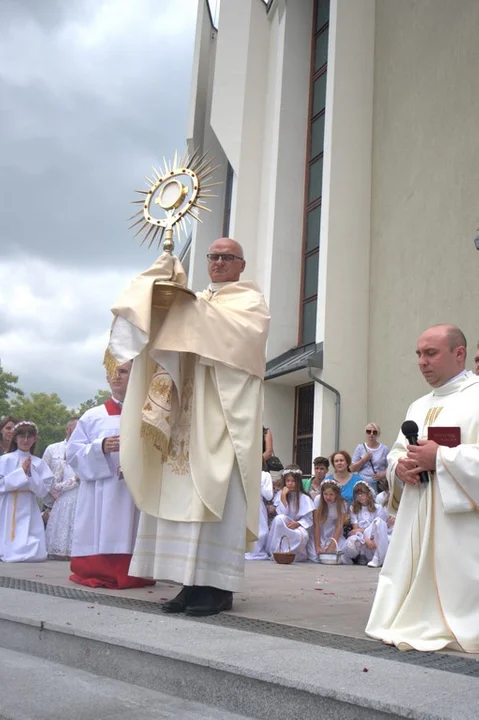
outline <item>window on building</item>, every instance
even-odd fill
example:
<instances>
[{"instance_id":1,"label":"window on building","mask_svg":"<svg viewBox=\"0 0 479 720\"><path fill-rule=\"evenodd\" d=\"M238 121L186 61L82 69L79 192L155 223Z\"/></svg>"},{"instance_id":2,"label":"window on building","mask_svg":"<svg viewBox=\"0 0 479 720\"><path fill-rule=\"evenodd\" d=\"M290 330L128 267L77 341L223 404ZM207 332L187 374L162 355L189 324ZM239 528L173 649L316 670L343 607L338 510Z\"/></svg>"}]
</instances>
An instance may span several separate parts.
<instances>
[{"instance_id":1,"label":"window on building","mask_svg":"<svg viewBox=\"0 0 479 720\"><path fill-rule=\"evenodd\" d=\"M223 237L229 237L231 214L232 197L234 173L232 166L228 162L227 166L225 184L225 198L223 220Z\"/></svg>"},{"instance_id":2,"label":"window on building","mask_svg":"<svg viewBox=\"0 0 479 720\"><path fill-rule=\"evenodd\" d=\"M312 60L311 64L308 142L304 223L300 335L299 344L307 344L315 341L316 332L317 296L319 265L320 231L322 188L326 91L329 24L329 0L315 0L314 7L312 37Z\"/></svg>"},{"instance_id":3,"label":"window on building","mask_svg":"<svg viewBox=\"0 0 479 720\"><path fill-rule=\"evenodd\" d=\"M294 461L301 469L304 475L311 475L312 463L313 427L314 403L314 383L308 384L296 387L295 398L295 422L294 445L293 455Z\"/></svg>"}]
</instances>

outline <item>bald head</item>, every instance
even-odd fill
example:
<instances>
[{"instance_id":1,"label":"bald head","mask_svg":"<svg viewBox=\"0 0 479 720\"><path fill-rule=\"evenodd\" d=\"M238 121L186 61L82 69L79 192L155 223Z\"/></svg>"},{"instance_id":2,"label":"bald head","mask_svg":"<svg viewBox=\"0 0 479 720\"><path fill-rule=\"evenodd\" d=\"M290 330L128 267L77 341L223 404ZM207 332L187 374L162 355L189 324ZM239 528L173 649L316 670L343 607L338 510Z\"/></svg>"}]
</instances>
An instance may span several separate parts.
<instances>
[{"instance_id":1,"label":"bald head","mask_svg":"<svg viewBox=\"0 0 479 720\"><path fill-rule=\"evenodd\" d=\"M219 238L212 243L209 249L208 266L209 275L212 282L237 282L246 265L242 246L237 242L230 238Z\"/></svg>"},{"instance_id":2,"label":"bald head","mask_svg":"<svg viewBox=\"0 0 479 720\"><path fill-rule=\"evenodd\" d=\"M456 325L446 324L439 324L428 329L419 337L416 351L419 367L427 382L433 387L440 387L465 369L466 351L466 339L463 332Z\"/></svg>"}]
</instances>

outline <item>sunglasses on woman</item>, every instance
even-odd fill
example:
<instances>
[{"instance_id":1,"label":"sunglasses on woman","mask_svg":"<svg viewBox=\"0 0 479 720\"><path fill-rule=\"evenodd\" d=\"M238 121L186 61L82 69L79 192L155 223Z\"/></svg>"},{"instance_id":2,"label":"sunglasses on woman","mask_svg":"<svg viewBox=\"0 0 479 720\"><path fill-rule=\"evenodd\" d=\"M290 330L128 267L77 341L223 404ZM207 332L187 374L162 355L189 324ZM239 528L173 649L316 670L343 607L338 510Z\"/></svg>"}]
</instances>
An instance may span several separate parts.
<instances>
[{"instance_id":1,"label":"sunglasses on woman","mask_svg":"<svg viewBox=\"0 0 479 720\"><path fill-rule=\"evenodd\" d=\"M376 430L366 429L366 434L371 435L377 436L378 435L378 431Z\"/></svg>"}]
</instances>

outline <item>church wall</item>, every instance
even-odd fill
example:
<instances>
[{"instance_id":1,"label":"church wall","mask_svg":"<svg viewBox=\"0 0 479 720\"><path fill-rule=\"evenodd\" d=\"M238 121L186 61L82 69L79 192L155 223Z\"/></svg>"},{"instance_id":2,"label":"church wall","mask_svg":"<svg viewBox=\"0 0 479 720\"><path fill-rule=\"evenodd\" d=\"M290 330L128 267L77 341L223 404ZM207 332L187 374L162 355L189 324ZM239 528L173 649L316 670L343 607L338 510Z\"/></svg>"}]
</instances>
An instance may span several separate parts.
<instances>
[{"instance_id":1,"label":"church wall","mask_svg":"<svg viewBox=\"0 0 479 720\"><path fill-rule=\"evenodd\" d=\"M212 241L223 235L223 221L225 197L225 185L227 166L227 158L210 124L210 120L217 52L217 32L212 28L206 3L199 2L192 79L190 114L188 129L188 146L191 151L197 148L202 152L209 151L212 164L220 166L206 181L223 183L211 191L218 197L209 199L206 203L211 212L201 211L201 222L192 222L193 237L189 270L189 286L196 291L203 289L210 282L207 270L206 254Z\"/></svg>"},{"instance_id":2,"label":"church wall","mask_svg":"<svg viewBox=\"0 0 479 720\"><path fill-rule=\"evenodd\" d=\"M273 358L297 345L299 328L299 300L301 280L302 242L307 124L309 95L310 47L312 8L312 0L305 0L303 4L287 3L283 12L274 12L269 19L271 30L268 87L265 122L263 163L261 170L261 189L260 218L258 229L258 270L258 281L264 290L272 315L270 337L268 345L268 358Z\"/></svg>"},{"instance_id":3,"label":"church wall","mask_svg":"<svg viewBox=\"0 0 479 720\"><path fill-rule=\"evenodd\" d=\"M284 465L290 464L292 461L294 429L295 395L295 390L293 386L288 386L268 381L265 385L265 400L264 425L272 430L275 454L281 459Z\"/></svg>"},{"instance_id":4,"label":"church wall","mask_svg":"<svg viewBox=\"0 0 479 720\"><path fill-rule=\"evenodd\" d=\"M370 280L369 393L369 418L383 426L383 438L387 442L394 440L409 403L429 389L417 370L414 353L417 336L428 326L441 322L455 322L465 331L470 345L468 365L470 369L479 332L477 309L479 305L479 255L472 243L479 220L478 190L479 186L479 44L476 37L479 24L479 3L475 0L431 0L411 1L376 0L372 220Z\"/></svg>"},{"instance_id":5,"label":"church wall","mask_svg":"<svg viewBox=\"0 0 479 720\"><path fill-rule=\"evenodd\" d=\"M374 44L374 0L353 3L348 0L332 0L330 17L321 229L320 262L318 294L317 341L324 341L324 368L320 377L341 393L341 422L340 447L352 450L363 437L363 429L367 419L367 394L369 335L369 265ZM316 385L313 455L333 452L335 438L335 395Z\"/></svg>"},{"instance_id":6,"label":"church wall","mask_svg":"<svg viewBox=\"0 0 479 720\"><path fill-rule=\"evenodd\" d=\"M256 0L248 0L238 3L233 0L226 0L220 5L219 27L211 115L211 126L235 172L235 211L231 217L231 234L243 245L248 264L247 278L253 280L256 276L256 253L258 230L259 203L261 191L261 166L263 155L265 100L267 92L268 59L270 28L264 5Z\"/></svg>"}]
</instances>

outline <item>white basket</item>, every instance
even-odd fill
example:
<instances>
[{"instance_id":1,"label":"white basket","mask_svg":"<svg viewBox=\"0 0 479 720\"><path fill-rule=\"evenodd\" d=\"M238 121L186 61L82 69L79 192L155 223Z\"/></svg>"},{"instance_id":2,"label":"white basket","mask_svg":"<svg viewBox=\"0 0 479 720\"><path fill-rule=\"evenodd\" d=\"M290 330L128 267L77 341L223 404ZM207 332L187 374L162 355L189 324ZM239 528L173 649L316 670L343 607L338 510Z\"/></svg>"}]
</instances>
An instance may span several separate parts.
<instances>
[{"instance_id":1,"label":"white basket","mask_svg":"<svg viewBox=\"0 0 479 720\"><path fill-rule=\"evenodd\" d=\"M336 551L334 552L318 553L318 559L321 564L332 565L337 565L341 563L342 551L339 551L338 544L334 538L330 539L335 543L336 547Z\"/></svg>"}]
</instances>

